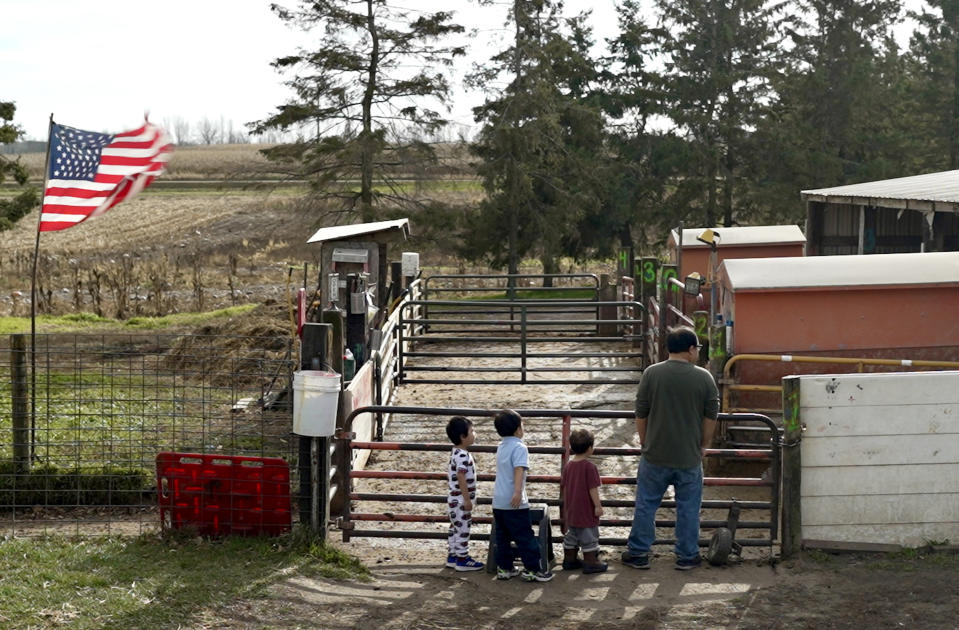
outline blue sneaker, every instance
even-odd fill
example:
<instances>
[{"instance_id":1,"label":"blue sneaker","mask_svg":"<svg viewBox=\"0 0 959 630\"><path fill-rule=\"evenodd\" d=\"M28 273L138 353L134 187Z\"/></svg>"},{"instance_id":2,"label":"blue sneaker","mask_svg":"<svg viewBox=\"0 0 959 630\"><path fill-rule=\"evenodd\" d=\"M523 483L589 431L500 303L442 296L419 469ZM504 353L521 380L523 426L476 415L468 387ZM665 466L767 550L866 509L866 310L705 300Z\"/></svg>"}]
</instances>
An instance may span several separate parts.
<instances>
[{"instance_id":1,"label":"blue sneaker","mask_svg":"<svg viewBox=\"0 0 959 630\"><path fill-rule=\"evenodd\" d=\"M483 569L485 565L480 562L475 560L468 556L464 557L460 557L456 558L456 562L455 571L475 571Z\"/></svg>"},{"instance_id":2,"label":"blue sneaker","mask_svg":"<svg viewBox=\"0 0 959 630\"><path fill-rule=\"evenodd\" d=\"M457 564L457 556L453 555L454 554L449 554L446 561L445 566L447 568L456 568Z\"/></svg>"}]
</instances>

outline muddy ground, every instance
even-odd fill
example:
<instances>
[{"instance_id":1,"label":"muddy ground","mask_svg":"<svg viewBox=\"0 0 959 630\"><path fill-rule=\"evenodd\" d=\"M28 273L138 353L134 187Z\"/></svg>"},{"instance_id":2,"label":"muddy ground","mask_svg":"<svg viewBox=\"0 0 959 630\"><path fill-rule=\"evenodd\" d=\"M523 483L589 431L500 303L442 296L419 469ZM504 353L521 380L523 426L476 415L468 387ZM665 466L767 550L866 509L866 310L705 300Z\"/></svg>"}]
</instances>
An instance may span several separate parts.
<instances>
[{"instance_id":1,"label":"muddy ground","mask_svg":"<svg viewBox=\"0 0 959 630\"><path fill-rule=\"evenodd\" d=\"M604 548L610 567L608 573L589 576L556 568L556 579L548 583L501 582L484 572L459 573L443 567L445 541L357 537L345 544L334 530L333 544L359 557L372 569L372 582L337 582L292 576L271 588L268 598L242 602L222 610L210 627L243 628L375 628L411 630L527 628L531 630L587 628L683 629L688 628L909 628L942 629L959 627L959 591L954 580L959 563L955 554L908 552L892 556L832 555L814 552L785 562L780 561L778 546L751 548L734 564L682 572L674 570L671 548L659 546L651 570L640 572L619 562L621 547ZM632 409L633 386L596 386L412 385L401 386L394 404L453 407L476 407ZM368 469L442 470L445 453L380 452L372 455ZM442 427L431 421L409 416L394 418L386 433L386 440L442 442ZM597 434L597 445L620 446L637 443L631 420L583 420ZM406 482L357 479L357 491L442 493L446 482ZM560 441L556 420L528 421L527 441L531 444L555 444ZM442 513L442 506L431 504L386 504L354 506L355 510ZM603 474L632 474L636 462L596 458ZM557 473L559 464L555 455L532 458L532 473ZM478 443L497 442L488 422L477 422ZM603 497L631 496L632 487L603 486ZM442 523L419 525L385 523L380 528L423 528L446 531ZM491 455L480 454L476 459L479 470L491 470ZM485 559L486 542L473 542L473 556ZM629 518L628 508L613 508L607 515ZM716 488L708 488L705 496L732 496ZM536 487L530 495L549 496L549 489ZM602 531L603 536L626 536L626 531ZM491 493L490 484L479 484L480 495ZM476 513L489 516L489 506L481 506ZM759 536L758 532L742 531L741 536ZM660 518L670 518L669 510L661 510Z\"/></svg>"}]
</instances>

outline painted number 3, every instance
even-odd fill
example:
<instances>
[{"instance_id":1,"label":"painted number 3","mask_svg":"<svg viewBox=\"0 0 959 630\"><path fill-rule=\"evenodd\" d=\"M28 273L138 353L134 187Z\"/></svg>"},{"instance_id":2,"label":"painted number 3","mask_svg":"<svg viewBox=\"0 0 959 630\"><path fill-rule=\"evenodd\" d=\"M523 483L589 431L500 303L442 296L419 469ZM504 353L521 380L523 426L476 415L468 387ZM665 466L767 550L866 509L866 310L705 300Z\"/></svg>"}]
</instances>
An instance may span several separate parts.
<instances>
[{"instance_id":1,"label":"painted number 3","mask_svg":"<svg viewBox=\"0 0 959 630\"><path fill-rule=\"evenodd\" d=\"M651 283L655 281L655 268L652 262L647 262L643 264L643 278L644 282Z\"/></svg>"}]
</instances>

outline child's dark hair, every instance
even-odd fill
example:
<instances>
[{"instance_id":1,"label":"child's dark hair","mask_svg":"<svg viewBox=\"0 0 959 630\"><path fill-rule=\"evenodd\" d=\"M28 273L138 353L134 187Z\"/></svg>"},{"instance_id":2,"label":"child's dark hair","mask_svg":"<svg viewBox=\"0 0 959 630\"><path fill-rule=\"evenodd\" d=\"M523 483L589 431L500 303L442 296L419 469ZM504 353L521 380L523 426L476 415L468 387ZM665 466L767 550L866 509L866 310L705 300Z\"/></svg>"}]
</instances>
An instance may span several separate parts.
<instances>
[{"instance_id":1,"label":"child's dark hair","mask_svg":"<svg viewBox=\"0 0 959 630\"><path fill-rule=\"evenodd\" d=\"M499 412L494 418L494 425L498 434L502 437L513 436L522 423L522 417L515 411L507 409Z\"/></svg>"},{"instance_id":2,"label":"child's dark hair","mask_svg":"<svg viewBox=\"0 0 959 630\"><path fill-rule=\"evenodd\" d=\"M446 433L448 437L454 445L459 445L464 437L469 433L469 429L472 425L472 421L462 416L454 416L449 421L446 427Z\"/></svg>"},{"instance_id":3,"label":"child's dark hair","mask_svg":"<svg viewBox=\"0 0 959 630\"><path fill-rule=\"evenodd\" d=\"M583 454L594 445L594 437L591 432L585 429L576 429L571 432L569 439L570 450L574 454Z\"/></svg>"}]
</instances>

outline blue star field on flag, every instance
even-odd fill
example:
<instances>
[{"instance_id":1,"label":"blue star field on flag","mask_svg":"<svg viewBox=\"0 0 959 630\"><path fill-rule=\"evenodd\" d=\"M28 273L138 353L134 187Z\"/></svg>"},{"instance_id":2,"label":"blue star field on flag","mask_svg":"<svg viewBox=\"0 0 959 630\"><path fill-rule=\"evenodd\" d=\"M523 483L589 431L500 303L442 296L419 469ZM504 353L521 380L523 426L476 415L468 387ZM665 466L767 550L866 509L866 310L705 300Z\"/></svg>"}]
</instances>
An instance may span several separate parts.
<instances>
[{"instance_id":1,"label":"blue star field on flag","mask_svg":"<svg viewBox=\"0 0 959 630\"><path fill-rule=\"evenodd\" d=\"M64 179L94 181L100 161L102 149L114 139L113 135L92 132L56 124L54 125L49 177L53 179Z\"/></svg>"}]
</instances>

